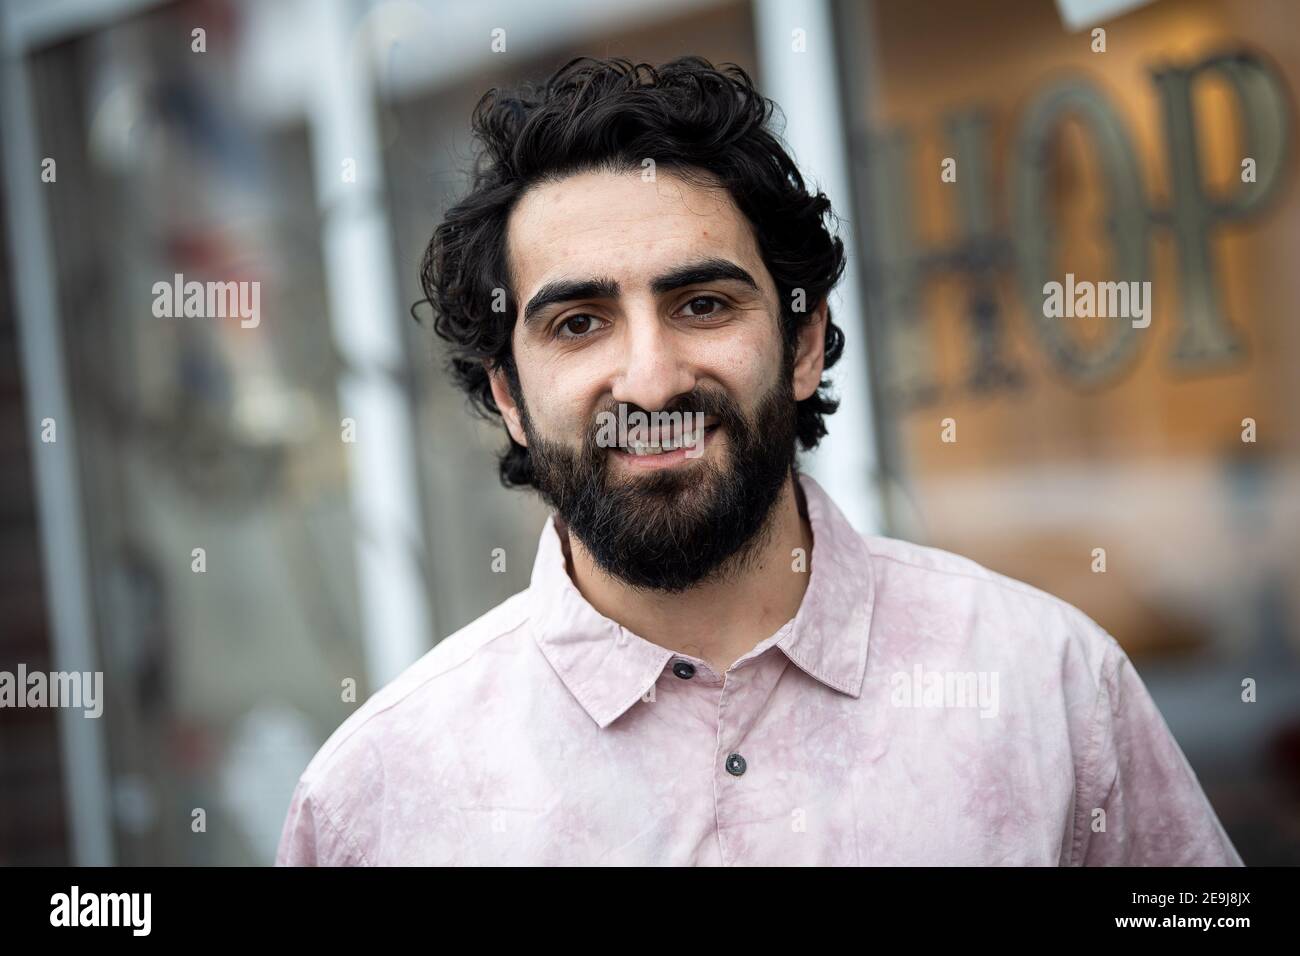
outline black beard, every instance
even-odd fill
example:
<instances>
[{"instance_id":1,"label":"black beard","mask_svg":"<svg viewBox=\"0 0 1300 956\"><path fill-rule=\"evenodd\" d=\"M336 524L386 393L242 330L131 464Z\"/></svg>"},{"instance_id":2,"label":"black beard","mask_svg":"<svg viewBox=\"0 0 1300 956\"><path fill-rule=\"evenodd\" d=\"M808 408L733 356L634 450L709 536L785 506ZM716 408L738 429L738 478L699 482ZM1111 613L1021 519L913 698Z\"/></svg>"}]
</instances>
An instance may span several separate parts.
<instances>
[{"instance_id":1,"label":"black beard","mask_svg":"<svg viewBox=\"0 0 1300 956\"><path fill-rule=\"evenodd\" d=\"M726 431L725 464L711 452L695 464L610 478L609 460L615 451L597 446L594 422L579 450L545 440L535 432L523 401L517 400L528 441L534 487L604 572L637 589L679 593L706 580L727 581L748 568L770 538L775 507L787 478L795 473L796 405L785 370L775 385L759 402L752 423L723 391L695 391L669 403L662 411L698 412L718 417L718 427L708 438ZM627 415L639 408L627 404Z\"/></svg>"}]
</instances>

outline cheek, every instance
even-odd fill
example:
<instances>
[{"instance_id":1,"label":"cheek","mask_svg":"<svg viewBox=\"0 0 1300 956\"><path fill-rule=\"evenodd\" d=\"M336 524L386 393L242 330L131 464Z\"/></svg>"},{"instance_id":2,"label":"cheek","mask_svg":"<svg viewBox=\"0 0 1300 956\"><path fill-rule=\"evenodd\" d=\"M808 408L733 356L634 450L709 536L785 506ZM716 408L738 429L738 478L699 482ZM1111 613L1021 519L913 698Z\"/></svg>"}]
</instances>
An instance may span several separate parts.
<instances>
[{"instance_id":1,"label":"cheek","mask_svg":"<svg viewBox=\"0 0 1300 956\"><path fill-rule=\"evenodd\" d=\"M617 358L608 341L569 351L537 349L526 350L520 361L520 375L534 427L547 438L578 445L594 426L597 411L609 402L608 387L609 372Z\"/></svg>"},{"instance_id":2,"label":"cheek","mask_svg":"<svg viewBox=\"0 0 1300 956\"><path fill-rule=\"evenodd\" d=\"M527 406L528 416L534 429L544 436L551 437L556 429L557 411L563 407L563 390L559 383L564 381L563 373L554 367L542 352L521 342L517 334L513 346L520 386Z\"/></svg>"},{"instance_id":3,"label":"cheek","mask_svg":"<svg viewBox=\"0 0 1300 956\"><path fill-rule=\"evenodd\" d=\"M542 436L550 440L578 445L593 423L599 395L591 391L589 384L594 379L584 375L575 375L570 371L554 374L535 369L530 379L521 371L521 385L527 400L529 415L534 429Z\"/></svg>"},{"instance_id":4,"label":"cheek","mask_svg":"<svg viewBox=\"0 0 1300 956\"><path fill-rule=\"evenodd\" d=\"M717 381L743 405L748 405L770 388L781 367L781 358L778 345L776 352L771 340L748 329L737 329L733 333L701 344L696 354L701 372Z\"/></svg>"}]
</instances>

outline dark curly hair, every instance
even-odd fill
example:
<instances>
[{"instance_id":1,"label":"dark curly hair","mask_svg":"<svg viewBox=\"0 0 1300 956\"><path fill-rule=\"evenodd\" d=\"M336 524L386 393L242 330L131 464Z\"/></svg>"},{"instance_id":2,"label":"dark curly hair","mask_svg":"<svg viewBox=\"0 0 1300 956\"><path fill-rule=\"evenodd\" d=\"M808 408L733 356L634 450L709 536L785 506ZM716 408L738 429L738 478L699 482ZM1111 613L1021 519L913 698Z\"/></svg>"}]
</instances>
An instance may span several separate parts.
<instances>
[{"instance_id":1,"label":"dark curly hair","mask_svg":"<svg viewBox=\"0 0 1300 956\"><path fill-rule=\"evenodd\" d=\"M420 281L426 297L412 306L431 305L435 332L450 345L447 369L481 414L500 421L500 411L491 392L488 367L502 369L517 402L521 391L510 343L518 307L506 259L506 223L514 205L531 186L587 171L640 172L645 158L695 184L724 187L754 228L758 250L778 289L786 362L791 360L800 327L837 283L846 265L843 244L822 222L825 215L835 216L824 193L810 194L780 139L767 126L776 104L759 94L747 73L733 62L717 68L700 56L684 56L658 67L621 58L576 57L543 84L526 83L512 90L489 89L471 115L473 134L483 146L474 160L470 193L449 210L434 232L421 260ZM823 380L814 394L798 403L796 436L804 451L815 447L826 433L823 416L833 413L840 403L825 392L830 382ZM507 488L533 484L528 449L511 438L500 460L500 479ZM824 367L831 368L843 354L844 336L827 311ZM796 314L790 306L794 289L802 289L808 308ZM505 291L505 311L492 311L493 290Z\"/></svg>"}]
</instances>

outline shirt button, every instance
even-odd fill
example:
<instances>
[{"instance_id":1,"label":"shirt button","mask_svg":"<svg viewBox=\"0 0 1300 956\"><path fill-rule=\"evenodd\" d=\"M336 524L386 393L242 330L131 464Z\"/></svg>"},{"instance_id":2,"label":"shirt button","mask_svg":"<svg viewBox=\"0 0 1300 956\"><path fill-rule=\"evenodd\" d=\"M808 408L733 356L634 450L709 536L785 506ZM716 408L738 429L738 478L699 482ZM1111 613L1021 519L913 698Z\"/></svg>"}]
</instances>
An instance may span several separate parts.
<instances>
[{"instance_id":1,"label":"shirt button","mask_svg":"<svg viewBox=\"0 0 1300 956\"><path fill-rule=\"evenodd\" d=\"M673 671L676 676L684 680L691 679L695 673L695 669L693 665L686 661L680 660L673 665Z\"/></svg>"},{"instance_id":2,"label":"shirt button","mask_svg":"<svg viewBox=\"0 0 1300 956\"><path fill-rule=\"evenodd\" d=\"M728 772L735 776L740 776L746 771L746 761L739 753L731 753L726 760L726 768Z\"/></svg>"}]
</instances>

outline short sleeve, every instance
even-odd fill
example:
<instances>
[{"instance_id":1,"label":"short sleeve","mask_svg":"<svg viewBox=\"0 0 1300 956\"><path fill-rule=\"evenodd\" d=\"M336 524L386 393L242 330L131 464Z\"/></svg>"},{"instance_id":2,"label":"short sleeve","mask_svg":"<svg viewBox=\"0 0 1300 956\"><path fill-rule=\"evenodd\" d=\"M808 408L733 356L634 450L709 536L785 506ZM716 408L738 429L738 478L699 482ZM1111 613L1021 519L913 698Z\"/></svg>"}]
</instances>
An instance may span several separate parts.
<instances>
[{"instance_id":1,"label":"short sleeve","mask_svg":"<svg viewBox=\"0 0 1300 956\"><path fill-rule=\"evenodd\" d=\"M1240 866L1244 865L1219 821L1194 772L1128 656L1111 635L1107 634L1093 721L1080 778L1080 805L1076 807L1075 861L1085 866Z\"/></svg>"},{"instance_id":2,"label":"short sleeve","mask_svg":"<svg viewBox=\"0 0 1300 956\"><path fill-rule=\"evenodd\" d=\"M282 831L275 862L275 866L343 866L368 864L364 856L335 825L325 810L315 800L306 780L300 779L294 791Z\"/></svg>"}]
</instances>

